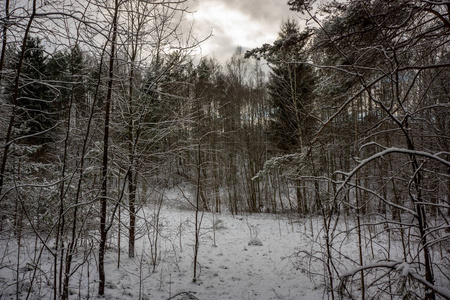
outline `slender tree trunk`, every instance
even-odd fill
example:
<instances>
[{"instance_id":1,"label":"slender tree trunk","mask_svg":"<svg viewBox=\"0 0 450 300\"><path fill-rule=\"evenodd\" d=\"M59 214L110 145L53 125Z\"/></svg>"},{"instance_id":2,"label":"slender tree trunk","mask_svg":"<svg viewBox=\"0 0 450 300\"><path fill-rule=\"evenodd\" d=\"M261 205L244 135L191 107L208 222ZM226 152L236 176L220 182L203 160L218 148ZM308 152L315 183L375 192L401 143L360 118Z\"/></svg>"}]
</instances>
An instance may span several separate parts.
<instances>
[{"instance_id":1,"label":"slender tree trunk","mask_svg":"<svg viewBox=\"0 0 450 300\"><path fill-rule=\"evenodd\" d=\"M133 140L134 142L133 133L134 128L133 123L133 96L134 64L135 56L133 52L133 56L131 62L131 66L129 84L129 111L130 117L128 127L128 133L129 145L128 143L129 159L128 189L129 205L129 227L128 250L128 254L129 258L134 258L135 254L135 227L136 213L135 209L136 187L136 175L134 171L134 149Z\"/></svg>"},{"instance_id":2,"label":"slender tree trunk","mask_svg":"<svg viewBox=\"0 0 450 300\"><path fill-rule=\"evenodd\" d=\"M194 257L194 263L193 278L193 282L197 282L197 262L198 256L200 227L199 220L199 212L200 198L201 186L200 188L201 180L201 142L199 139L198 150L197 175L197 184L196 199L195 222L195 234Z\"/></svg>"},{"instance_id":3,"label":"slender tree trunk","mask_svg":"<svg viewBox=\"0 0 450 300\"><path fill-rule=\"evenodd\" d=\"M107 238L106 217L107 219L107 189L108 185L107 181L108 169L109 132L112 96L112 92L114 76L115 49L116 45L119 7L119 0L115 0L114 14L112 22L112 30L111 49L109 59L109 68L107 94L105 102L105 115L104 130L103 151L102 174L102 179L100 203L100 233L99 256L99 282L98 295L104 295L105 289L105 278L104 261Z\"/></svg>"},{"instance_id":4,"label":"slender tree trunk","mask_svg":"<svg viewBox=\"0 0 450 300\"><path fill-rule=\"evenodd\" d=\"M358 240L359 262L360 266L364 266L364 259L363 252L362 237L361 220L360 215L364 215L365 213L364 209L361 206L361 201L359 191L358 192L359 186L359 181L358 174L355 174L355 194L356 210L357 228ZM353 112L354 118L355 142L355 153L358 153L359 140L358 121L357 117L358 115L358 108L356 104L356 112L355 109L355 105L352 105ZM362 269L360 273L361 279L360 277L361 287L361 299L365 299L365 287L364 272Z\"/></svg>"},{"instance_id":5,"label":"slender tree trunk","mask_svg":"<svg viewBox=\"0 0 450 300\"><path fill-rule=\"evenodd\" d=\"M56 239L55 244L54 273L54 300L58 299L57 298L57 269L58 253L61 239L61 263L59 280L60 284L59 286L61 287L62 277L62 258L64 254L64 248L62 242L62 238L64 235L65 220L64 213L64 208L65 188L64 179L66 171L67 165L68 141L69 141L71 125L71 114L74 97L73 94L73 88L70 98L69 106L67 110L67 124L66 135L64 141L64 150L62 163L61 178L60 188L59 195L60 199L59 216ZM72 70L72 76L74 75L73 68ZM72 64L73 67L73 61ZM67 286L68 289L68 283Z\"/></svg>"},{"instance_id":6,"label":"slender tree trunk","mask_svg":"<svg viewBox=\"0 0 450 300\"><path fill-rule=\"evenodd\" d=\"M6 52L7 41L7 37L9 18L9 5L10 1L6 0L5 3L4 9L5 13L5 16L3 28L3 32L2 47L0 59L0 84L1 84L3 76L3 70Z\"/></svg>"}]
</instances>

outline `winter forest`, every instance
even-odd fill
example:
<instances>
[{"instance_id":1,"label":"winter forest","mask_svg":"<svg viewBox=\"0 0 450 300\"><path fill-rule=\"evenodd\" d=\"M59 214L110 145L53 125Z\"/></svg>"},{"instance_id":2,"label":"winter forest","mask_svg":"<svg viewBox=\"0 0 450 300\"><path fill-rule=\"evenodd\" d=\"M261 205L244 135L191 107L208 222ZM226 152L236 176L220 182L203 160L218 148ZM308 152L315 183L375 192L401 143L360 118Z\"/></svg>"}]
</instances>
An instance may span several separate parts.
<instances>
[{"instance_id":1,"label":"winter forest","mask_svg":"<svg viewBox=\"0 0 450 300\"><path fill-rule=\"evenodd\" d=\"M0 4L0 299L428 299L450 299L450 1L440 0L291 0L279 1L300 16L282 21L276 39L251 50L238 47L225 63L212 56L200 56L198 50L204 41L187 21L191 12L187 0L2 0Z\"/></svg>"}]
</instances>

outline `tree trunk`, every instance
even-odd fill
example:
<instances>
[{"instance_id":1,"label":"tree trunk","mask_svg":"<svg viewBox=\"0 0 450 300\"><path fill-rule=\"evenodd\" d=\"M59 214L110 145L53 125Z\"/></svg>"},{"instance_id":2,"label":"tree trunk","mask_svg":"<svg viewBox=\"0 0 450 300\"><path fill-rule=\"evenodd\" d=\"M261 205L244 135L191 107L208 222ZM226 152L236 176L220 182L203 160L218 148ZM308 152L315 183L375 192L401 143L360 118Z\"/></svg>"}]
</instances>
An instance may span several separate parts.
<instances>
[{"instance_id":1,"label":"tree trunk","mask_svg":"<svg viewBox=\"0 0 450 300\"><path fill-rule=\"evenodd\" d=\"M110 118L114 70L115 54L115 50L117 35L117 28L119 8L119 1L115 0L114 16L112 22L112 29L111 50L109 58L109 66L108 85L107 94L105 102L105 117L104 128L103 151L102 174L102 179L100 203L100 233L99 256L99 282L98 295L104 295L106 279L105 277L104 262L107 238L106 220L107 216L107 189L108 161Z\"/></svg>"},{"instance_id":2,"label":"tree trunk","mask_svg":"<svg viewBox=\"0 0 450 300\"><path fill-rule=\"evenodd\" d=\"M2 47L0 59L0 85L2 81L3 69L5 58L7 43L7 35L9 19L9 5L10 1L6 0L4 10L5 8L5 16L3 28L3 32Z\"/></svg>"}]
</instances>

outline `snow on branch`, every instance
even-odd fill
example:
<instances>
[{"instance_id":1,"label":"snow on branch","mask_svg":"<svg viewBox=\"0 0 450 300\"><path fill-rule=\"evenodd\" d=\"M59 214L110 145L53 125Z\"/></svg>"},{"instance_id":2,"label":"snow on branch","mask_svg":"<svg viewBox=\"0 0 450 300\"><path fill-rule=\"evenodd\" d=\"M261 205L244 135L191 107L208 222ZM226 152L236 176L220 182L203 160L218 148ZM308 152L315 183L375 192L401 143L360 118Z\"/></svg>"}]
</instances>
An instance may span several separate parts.
<instances>
[{"instance_id":1,"label":"snow on branch","mask_svg":"<svg viewBox=\"0 0 450 300\"><path fill-rule=\"evenodd\" d=\"M408 262L396 261L394 262L382 262L364 265L345 272L340 275L340 279L343 281L347 278L353 276L361 271L366 270L380 268L386 268L391 269L400 273L404 277L409 277L414 280L432 290L446 299L450 300L450 290L446 288L441 287L434 285L421 276L414 272L414 270Z\"/></svg>"},{"instance_id":2,"label":"snow on branch","mask_svg":"<svg viewBox=\"0 0 450 300\"><path fill-rule=\"evenodd\" d=\"M264 165L263 169L258 172L252 179L252 181L254 181L265 175L271 170L280 166L288 162L292 162L292 160L296 160L301 161L306 157L306 153L295 153L293 154L289 154L281 156L271 158L264 163Z\"/></svg>"},{"instance_id":3,"label":"snow on branch","mask_svg":"<svg viewBox=\"0 0 450 300\"><path fill-rule=\"evenodd\" d=\"M345 279L345 278L353 276L361 271L370 269L379 268L387 268L391 269L396 267L398 265L403 263L398 261L397 261L395 262L384 262L369 264L358 267L343 273L340 276L341 279Z\"/></svg>"},{"instance_id":4,"label":"snow on branch","mask_svg":"<svg viewBox=\"0 0 450 300\"><path fill-rule=\"evenodd\" d=\"M411 272L409 272L408 275L415 280L420 283L426 286L438 294L442 296L446 299L450 300L450 290L445 288L436 286L432 284L427 281L422 277L415 273Z\"/></svg>"},{"instance_id":5,"label":"snow on branch","mask_svg":"<svg viewBox=\"0 0 450 300\"><path fill-rule=\"evenodd\" d=\"M336 193L336 196L340 192L353 176L356 172L370 162L379 158L383 158L383 156L394 153L398 153L402 154L411 155L421 156L438 161L448 167L450 167L450 162L438 156L444 154L448 155L448 152L441 152L434 154L428 152L399 148L391 147L393 148L388 148L369 157L363 160L361 160L359 164L354 169L349 172L341 172L342 175L346 176L346 178L339 187Z\"/></svg>"}]
</instances>

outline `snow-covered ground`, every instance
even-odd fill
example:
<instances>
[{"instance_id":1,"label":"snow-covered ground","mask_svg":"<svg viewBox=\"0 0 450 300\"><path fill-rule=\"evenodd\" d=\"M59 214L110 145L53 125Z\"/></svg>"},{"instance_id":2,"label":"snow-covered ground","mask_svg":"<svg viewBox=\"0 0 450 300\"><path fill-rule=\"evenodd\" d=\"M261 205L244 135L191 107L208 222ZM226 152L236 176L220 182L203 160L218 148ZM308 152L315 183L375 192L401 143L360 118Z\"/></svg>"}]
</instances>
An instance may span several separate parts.
<instances>
[{"instance_id":1,"label":"snow-covered ground","mask_svg":"<svg viewBox=\"0 0 450 300\"><path fill-rule=\"evenodd\" d=\"M105 258L106 288L104 299L198 299L203 300L218 299L281 299L304 300L326 299L324 277L327 262L323 259L322 219L317 217L301 219L293 214L251 214L233 215L227 212L219 214L210 212L199 213L200 232L197 271L197 281L193 281L194 273L195 212L185 199L192 199L192 193L175 189L164 193L163 205L150 202L140 210L137 230L136 257L129 259L125 225L121 226L121 240L118 239L118 227L113 227L109 233L107 254ZM54 242L43 233L39 239L32 233L23 235L19 257L17 240L10 230L0 233L0 299L16 299L17 291L20 299L53 299L54 275L59 273L60 257L55 270L55 258L44 245L53 251ZM69 299L101 299L97 294L98 284L98 232L95 227L92 231L83 233L84 239L80 240L72 267L73 274L70 280ZM340 272L352 274L358 259L357 235L349 229L354 225L351 220L341 218L337 222L338 234L333 238ZM365 264L400 261L403 247L393 239L389 244L382 236L370 236L364 236L364 242L371 250L364 255ZM387 284L394 281L401 283L405 278L404 267L397 276L384 278L383 271L366 273L367 279L378 281L377 275ZM351 292L359 296L358 276ZM121 217L124 225L129 221L123 211ZM412 247L417 247L419 243L410 241ZM404 294L399 290L398 297Z\"/></svg>"},{"instance_id":2,"label":"snow-covered ground","mask_svg":"<svg viewBox=\"0 0 450 300\"><path fill-rule=\"evenodd\" d=\"M193 284L193 260L194 232L193 228L194 212L164 207L160 216L162 222L160 243L161 256L155 272L143 281L141 295L143 299L167 299L182 292L191 292L199 299L322 299L322 286L315 286L301 270L297 270L288 257L303 247L306 247L304 238L298 224L291 225L287 219L262 214L234 217L230 214L214 215L208 212L203 217L198 258L198 280ZM135 260L123 258L119 269L116 268L116 253L110 253L108 259L108 281L114 288L107 291L107 297L122 299L137 299L138 276L139 268ZM262 241L262 246L249 244L253 237ZM151 267L146 259L145 266L145 274ZM216 224L214 245L213 223ZM181 247L179 236L181 231Z\"/></svg>"},{"instance_id":3,"label":"snow-covered ground","mask_svg":"<svg viewBox=\"0 0 450 300\"><path fill-rule=\"evenodd\" d=\"M291 220L286 216L265 214L233 215L226 213L219 214L205 213L202 217L198 258L197 281L193 282L194 225L195 211L174 205L174 199L167 199L168 204L163 204L159 217L159 233L157 241L157 263L155 268L152 264L152 249L155 249L154 221L155 205L150 205L141 212L141 217L147 218L147 223L142 222L136 247L136 258L130 259L127 254L127 240L122 237L120 263L118 267L117 233L110 231L110 243L105 261L106 275L105 299L288 299L322 299L324 287L320 281L312 282L306 274L292 263L291 255L309 247L304 224ZM29 299L52 299L52 275L54 259L45 249L36 268L32 262L37 260L42 243L33 239L22 241L19 274L17 278L17 241L12 237L4 236L0 245L2 256L2 267L0 271L0 299L16 299L17 286L15 282L19 279L20 298L25 299L30 291ZM78 252L74 266L79 266L70 280L70 299L97 299L97 249L89 254ZM81 264L84 255L90 258Z\"/></svg>"}]
</instances>

